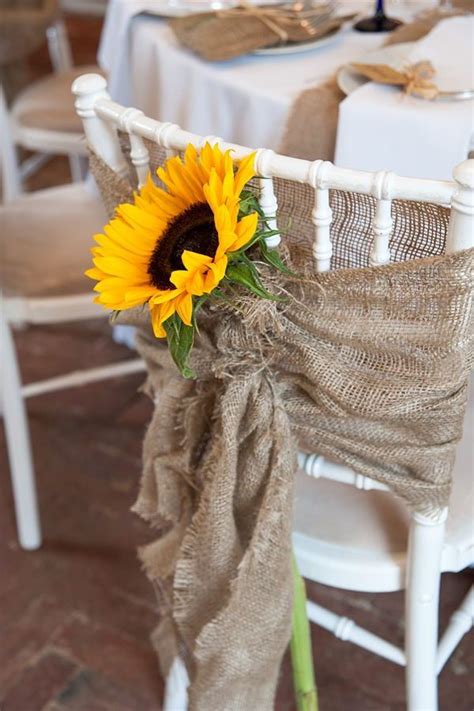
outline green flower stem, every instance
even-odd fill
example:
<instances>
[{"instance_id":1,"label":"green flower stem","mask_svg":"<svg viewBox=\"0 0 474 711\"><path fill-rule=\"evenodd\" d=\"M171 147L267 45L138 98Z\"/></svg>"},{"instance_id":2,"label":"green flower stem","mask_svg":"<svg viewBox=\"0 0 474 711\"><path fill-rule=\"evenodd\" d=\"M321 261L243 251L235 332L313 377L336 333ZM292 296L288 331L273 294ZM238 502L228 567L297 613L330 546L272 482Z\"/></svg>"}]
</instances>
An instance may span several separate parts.
<instances>
[{"instance_id":1,"label":"green flower stem","mask_svg":"<svg viewBox=\"0 0 474 711\"><path fill-rule=\"evenodd\" d=\"M306 609L306 594L304 582L299 572L293 555L292 565L294 588L294 595L292 619L292 634L290 644L291 659L296 703L298 711L318 711L318 703L313 664L310 630Z\"/></svg>"}]
</instances>

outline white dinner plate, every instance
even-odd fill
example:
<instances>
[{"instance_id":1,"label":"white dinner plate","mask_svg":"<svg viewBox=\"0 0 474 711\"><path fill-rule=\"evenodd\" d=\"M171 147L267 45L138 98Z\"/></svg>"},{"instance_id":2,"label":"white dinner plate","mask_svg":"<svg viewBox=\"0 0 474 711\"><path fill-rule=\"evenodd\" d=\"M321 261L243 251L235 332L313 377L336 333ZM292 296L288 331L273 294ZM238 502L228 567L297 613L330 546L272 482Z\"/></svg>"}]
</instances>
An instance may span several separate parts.
<instances>
[{"instance_id":1,"label":"white dinner plate","mask_svg":"<svg viewBox=\"0 0 474 711\"><path fill-rule=\"evenodd\" d=\"M265 56L271 56L293 54L308 52L324 46L332 42L340 31L339 27L331 33L319 39L306 42L296 43L291 43L253 50L250 54Z\"/></svg>"}]
</instances>

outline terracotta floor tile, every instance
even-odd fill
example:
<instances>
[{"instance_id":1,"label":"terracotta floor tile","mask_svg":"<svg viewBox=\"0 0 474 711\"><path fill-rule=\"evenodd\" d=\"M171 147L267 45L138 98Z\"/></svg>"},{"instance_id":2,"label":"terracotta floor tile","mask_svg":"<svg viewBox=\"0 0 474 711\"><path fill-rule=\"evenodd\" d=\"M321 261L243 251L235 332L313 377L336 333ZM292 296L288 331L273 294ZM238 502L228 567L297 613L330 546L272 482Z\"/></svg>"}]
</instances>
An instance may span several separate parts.
<instances>
[{"instance_id":1,"label":"terracotta floor tile","mask_svg":"<svg viewBox=\"0 0 474 711\"><path fill-rule=\"evenodd\" d=\"M1 703L2 711L40 711L44 705L62 689L77 669L76 665L68 659L55 652L46 650L41 656L24 668L22 673L15 684L9 688Z\"/></svg>"}]
</instances>

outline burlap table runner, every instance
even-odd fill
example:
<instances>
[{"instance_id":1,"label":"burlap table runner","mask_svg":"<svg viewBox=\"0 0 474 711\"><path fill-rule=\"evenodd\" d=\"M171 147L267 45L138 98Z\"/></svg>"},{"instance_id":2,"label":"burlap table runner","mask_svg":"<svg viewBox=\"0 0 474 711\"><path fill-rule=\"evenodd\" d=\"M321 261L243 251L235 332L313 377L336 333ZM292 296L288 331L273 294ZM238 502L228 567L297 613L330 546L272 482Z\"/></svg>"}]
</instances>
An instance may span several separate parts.
<instances>
[{"instance_id":1,"label":"burlap table runner","mask_svg":"<svg viewBox=\"0 0 474 711\"><path fill-rule=\"evenodd\" d=\"M333 161L334 157L337 131L339 104L346 96L338 87L335 75L322 85L306 90L299 95L291 108L279 150L283 154L310 160L320 159ZM437 23L449 15L436 11L431 11L409 24L401 26L388 36L385 45L417 41L430 32ZM458 0L449 16L474 12L474 0Z\"/></svg>"},{"instance_id":2,"label":"burlap table runner","mask_svg":"<svg viewBox=\"0 0 474 711\"><path fill-rule=\"evenodd\" d=\"M155 411L144 442L144 470L135 510L157 530L158 538L139 552L157 592L162 617L154 638L164 675L178 652L185 661L191 677L190 711L271 711L279 666L289 639L292 590L290 566L293 479L297 447L322 454L391 486L410 506L427 514L448 502L455 446L461 435L469 368L473 361L473 281L474 249L451 256L442 256L449 211L439 206L395 202L392 250L395 259L422 258L373 268L365 267L374 205L372 198L334 191L331 200L333 211L334 271L315 276L311 256L313 191L302 185L277 180L280 225L291 216L291 229L285 239L288 260L301 277L297 279L266 274L272 289L288 296L286 303L265 302L243 294L236 305L210 306L202 311L199 323L200 334L190 360L198 380L183 380L172 364L165 344L153 337L146 308L121 313L118 322L138 326L137 347L148 365L148 390L155 400ZM92 167L110 206L128 191L99 160L92 159Z\"/></svg>"}]
</instances>

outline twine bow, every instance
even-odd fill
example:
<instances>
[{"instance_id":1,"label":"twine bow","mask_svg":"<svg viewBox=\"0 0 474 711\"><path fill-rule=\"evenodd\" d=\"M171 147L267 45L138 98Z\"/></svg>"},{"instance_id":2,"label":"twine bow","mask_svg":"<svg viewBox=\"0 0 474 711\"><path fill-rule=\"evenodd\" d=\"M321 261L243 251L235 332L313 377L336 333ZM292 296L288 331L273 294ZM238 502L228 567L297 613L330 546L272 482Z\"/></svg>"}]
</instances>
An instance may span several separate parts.
<instances>
[{"instance_id":1,"label":"twine bow","mask_svg":"<svg viewBox=\"0 0 474 711\"><path fill-rule=\"evenodd\" d=\"M396 69L388 65L380 64L369 64L353 63L350 65L354 70L373 81L378 83L402 86L406 94L418 96L425 99L432 100L438 96L439 90L435 83L431 81L436 72L430 61L421 61L411 65L408 64L400 69Z\"/></svg>"}]
</instances>

